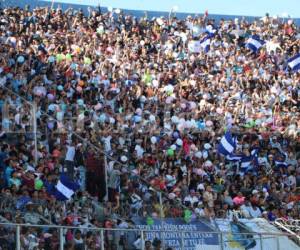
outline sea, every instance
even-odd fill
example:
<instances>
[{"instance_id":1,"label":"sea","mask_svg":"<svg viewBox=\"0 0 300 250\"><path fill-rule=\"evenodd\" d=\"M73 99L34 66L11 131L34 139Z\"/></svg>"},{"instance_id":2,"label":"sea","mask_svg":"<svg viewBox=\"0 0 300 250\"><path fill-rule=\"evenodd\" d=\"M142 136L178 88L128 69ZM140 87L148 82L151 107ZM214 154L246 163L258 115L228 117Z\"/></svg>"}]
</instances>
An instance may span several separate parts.
<instances>
[{"instance_id":1,"label":"sea","mask_svg":"<svg viewBox=\"0 0 300 250\"><path fill-rule=\"evenodd\" d=\"M11 6L15 7L17 6L23 8L27 5L32 9L38 6L40 7L51 6L51 0L0 0L1 8L9 7ZM227 20L232 20L235 18L240 18L238 19L244 18L249 21L253 21L258 19L262 17L249 16L227 15L209 14L209 18L214 19L218 22L218 21L222 19ZM97 6L92 6L76 4L66 3L54 3L54 7L55 9L58 5L64 10L71 7L74 9L82 9L86 15L88 7L97 8ZM136 10L122 9L125 14L129 14L138 18L145 16L145 11L140 10ZM161 11L147 11L147 17L151 19L151 18L156 17L162 17L160 16L168 17L169 13ZM184 19L189 15L193 16L197 15L201 15L203 14L187 13L179 13L181 12L175 14L178 19ZM293 18L294 22L300 27L300 18ZM107 8L103 6L100 6L103 12L107 11Z\"/></svg>"}]
</instances>

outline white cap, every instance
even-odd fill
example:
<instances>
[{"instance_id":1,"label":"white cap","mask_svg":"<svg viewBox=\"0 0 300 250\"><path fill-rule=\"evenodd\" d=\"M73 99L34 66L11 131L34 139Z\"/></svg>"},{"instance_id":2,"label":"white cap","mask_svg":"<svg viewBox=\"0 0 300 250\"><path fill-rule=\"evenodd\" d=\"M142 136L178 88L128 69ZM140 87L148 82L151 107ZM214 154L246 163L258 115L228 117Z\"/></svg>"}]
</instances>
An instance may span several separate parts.
<instances>
[{"instance_id":1,"label":"white cap","mask_svg":"<svg viewBox=\"0 0 300 250\"><path fill-rule=\"evenodd\" d=\"M172 116L171 121L173 122L171 123L178 124L179 122L179 118L176 116Z\"/></svg>"},{"instance_id":2,"label":"white cap","mask_svg":"<svg viewBox=\"0 0 300 250\"><path fill-rule=\"evenodd\" d=\"M205 161L204 165L208 167L212 166L213 165L211 161L210 160L206 160L208 161Z\"/></svg>"},{"instance_id":3,"label":"white cap","mask_svg":"<svg viewBox=\"0 0 300 250\"><path fill-rule=\"evenodd\" d=\"M152 144L155 144L157 142L157 138L154 136L152 136L151 139L150 139Z\"/></svg>"},{"instance_id":4,"label":"white cap","mask_svg":"<svg viewBox=\"0 0 300 250\"><path fill-rule=\"evenodd\" d=\"M122 157L121 155L121 161L124 162L125 162L129 159L127 157L123 155Z\"/></svg>"},{"instance_id":5,"label":"white cap","mask_svg":"<svg viewBox=\"0 0 300 250\"><path fill-rule=\"evenodd\" d=\"M159 83L158 80L154 79L152 82L153 87L158 87Z\"/></svg>"},{"instance_id":6,"label":"white cap","mask_svg":"<svg viewBox=\"0 0 300 250\"><path fill-rule=\"evenodd\" d=\"M204 159L208 158L208 152L207 151L203 151L202 155Z\"/></svg>"},{"instance_id":7,"label":"white cap","mask_svg":"<svg viewBox=\"0 0 300 250\"><path fill-rule=\"evenodd\" d=\"M176 144L179 146L182 146L183 145L183 141L179 138L176 140Z\"/></svg>"},{"instance_id":8,"label":"white cap","mask_svg":"<svg viewBox=\"0 0 300 250\"><path fill-rule=\"evenodd\" d=\"M115 119L112 117L110 117L109 120L110 123L113 124L115 123Z\"/></svg>"},{"instance_id":9,"label":"white cap","mask_svg":"<svg viewBox=\"0 0 300 250\"><path fill-rule=\"evenodd\" d=\"M195 157L200 159L201 157L202 159L202 153L203 152L199 151L195 153Z\"/></svg>"},{"instance_id":10,"label":"white cap","mask_svg":"<svg viewBox=\"0 0 300 250\"><path fill-rule=\"evenodd\" d=\"M141 108L137 108L136 110L136 114L140 115L138 116L142 115L142 111Z\"/></svg>"},{"instance_id":11,"label":"white cap","mask_svg":"<svg viewBox=\"0 0 300 250\"><path fill-rule=\"evenodd\" d=\"M149 117L149 119L152 123L153 122L155 121L155 117L152 113Z\"/></svg>"},{"instance_id":12,"label":"white cap","mask_svg":"<svg viewBox=\"0 0 300 250\"><path fill-rule=\"evenodd\" d=\"M201 183L197 186L197 190L205 190L205 188L203 184Z\"/></svg>"},{"instance_id":13,"label":"white cap","mask_svg":"<svg viewBox=\"0 0 300 250\"><path fill-rule=\"evenodd\" d=\"M145 96L141 96L140 99L141 102L144 103L146 102L147 98Z\"/></svg>"},{"instance_id":14,"label":"white cap","mask_svg":"<svg viewBox=\"0 0 300 250\"><path fill-rule=\"evenodd\" d=\"M168 198L171 199L172 199L176 198L176 194L172 193L170 193L169 195L168 193Z\"/></svg>"},{"instance_id":15,"label":"white cap","mask_svg":"<svg viewBox=\"0 0 300 250\"><path fill-rule=\"evenodd\" d=\"M208 150L212 148L212 147L209 143L205 143L204 146L205 149Z\"/></svg>"}]
</instances>

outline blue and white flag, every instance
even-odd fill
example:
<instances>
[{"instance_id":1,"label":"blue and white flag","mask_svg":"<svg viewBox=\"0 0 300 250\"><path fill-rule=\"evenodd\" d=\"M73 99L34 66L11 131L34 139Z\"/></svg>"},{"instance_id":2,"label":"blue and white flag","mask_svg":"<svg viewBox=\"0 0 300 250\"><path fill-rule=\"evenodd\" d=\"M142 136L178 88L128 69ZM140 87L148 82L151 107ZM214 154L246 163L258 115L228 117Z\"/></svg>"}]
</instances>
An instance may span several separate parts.
<instances>
[{"instance_id":1,"label":"blue and white flag","mask_svg":"<svg viewBox=\"0 0 300 250\"><path fill-rule=\"evenodd\" d=\"M53 196L58 200L62 201L69 200L76 191L79 190L80 186L79 184L71 180L66 176L63 174L61 174L60 177L59 181L55 184L56 183L48 182L46 179L44 183L48 194L52 195Z\"/></svg>"},{"instance_id":2,"label":"blue and white flag","mask_svg":"<svg viewBox=\"0 0 300 250\"><path fill-rule=\"evenodd\" d=\"M240 167L243 169L248 169L252 167L253 160L253 156L251 155L249 156L243 156L241 159L240 163Z\"/></svg>"},{"instance_id":3,"label":"blue and white flag","mask_svg":"<svg viewBox=\"0 0 300 250\"><path fill-rule=\"evenodd\" d=\"M201 47L204 51L206 53L210 50L210 46L211 40L209 36L204 37L200 42L200 45Z\"/></svg>"},{"instance_id":4,"label":"blue and white flag","mask_svg":"<svg viewBox=\"0 0 300 250\"><path fill-rule=\"evenodd\" d=\"M223 155L225 156L229 155L234 152L234 151L236 147L236 138L233 138L231 132L229 131L225 133L225 134L221 139L220 144L218 146L218 153Z\"/></svg>"},{"instance_id":5,"label":"blue and white flag","mask_svg":"<svg viewBox=\"0 0 300 250\"><path fill-rule=\"evenodd\" d=\"M294 71L298 71L300 68L300 54L298 54L288 60L288 66Z\"/></svg>"},{"instance_id":6,"label":"blue and white flag","mask_svg":"<svg viewBox=\"0 0 300 250\"><path fill-rule=\"evenodd\" d=\"M288 164L286 162L282 161L275 161L275 166L279 168L287 168L288 166Z\"/></svg>"},{"instance_id":7,"label":"blue and white flag","mask_svg":"<svg viewBox=\"0 0 300 250\"><path fill-rule=\"evenodd\" d=\"M258 148L254 148L253 150L252 148L250 155L248 156L244 155L241 159L240 161L240 165L242 169L247 169L247 171L253 168L253 166L258 166L258 154L259 150Z\"/></svg>"},{"instance_id":8,"label":"blue and white flag","mask_svg":"<svg viewBox=\"0 0 300 250\"><path fill-rule=\"evenodd\" d=\"M258 157L259 148L253 148L251 151L251 155L254 156Z\"/></svg>"},{"instance_id":9,"label":"blue and white flag","mask_svg":"<svg viewBox=\"0 0 300 250\"><path fill-rule=\"evenodd\" d=\"M253 163L253 165L257 166L259 165L258 156L259 156L258 154L260 149L259 148L255 148L251 150L251 154Z\"/></svg>"},{"instance_id":10,"label":"blue and white flag","mask_svg":"<svg viewBox=\"0 0 300 250\"><path fill-rule=\"evenodd\" d=\"M211 25L207 25L206 27L206 31L210 36L214 36L217 31L217 29L216 29Z\"/></svg>"},{"instance_id":11,"label":"blue and white flag","mask_svg":"<svg viewBox=\"0 0 300 250\"><path fill-rule=\"evenodd\" d=\"M236 162L236 161L240 161L242 159L243 155L237 154L231 153L233 154L230 154L226 156L226 160Z\"/></svg>"},{"instance_id":12,"label":"blue and white flag","mask_svg":"<svg viewBox=\"0 0 300 250\"><path fill-rule=\"evenodd\" d=\"M55 187L56 187L57 192L61 194L66 200L70 199L75 192L80 188L79 184L76 184L78 183L72 181L66 176L62 174L60 177L60 178Z\"/></svg>"},{"instance_id":13,"label":"blue and white flag","mask_svg":"<svg viewBox=\"0 0 300 250\"><path fill-rule=\"evenodd\" d=\"M238 154L232 153L226 156L226 160L234 162L239 162L241 167L241 168L246 169L252 168L252 166L258 166L258 153L259 149L256 148L256 149L251 150L251 154L248 156L247 156L243 154Z\"/></svg>"},{"instance_id":14,"label":"blue and white flag","mask_svg":"<svg viewBox=\"0 0 300 250\"><path fill-rule=\"evenodd\" d=\"M253 36L251 36L246 42L246 47L250 49L254 52L256 53L265 43L266 42L262 40L258 37L260 36L255 35Z\"/></svg>"}]
</instances>

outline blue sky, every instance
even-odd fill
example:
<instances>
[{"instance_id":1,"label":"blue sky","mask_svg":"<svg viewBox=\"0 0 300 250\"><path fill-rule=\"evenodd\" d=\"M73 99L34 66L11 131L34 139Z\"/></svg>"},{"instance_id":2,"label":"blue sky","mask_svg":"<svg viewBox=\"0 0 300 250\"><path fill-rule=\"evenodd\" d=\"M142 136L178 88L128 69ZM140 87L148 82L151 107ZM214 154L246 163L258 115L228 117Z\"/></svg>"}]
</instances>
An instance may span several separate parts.
<instances>
[{"instance_id":1,"label":"blue sky","mask_svg":"<svg viewBox=\"0 0 300 250\"><path fill-rule=\"evenodd\" d=\"M178 6L178 12L202 13L207 9L209 13L216 14L248 15L253 16L263 16L267 11L271 15L280 15L283 13L287 13L294 17L300 17L300 0L83 0L55 0L56 3L59 2L92 5L96 5L100 2L102 6L106 7L111 6L115 8L127 9L144 10L165 11L169 11L174 6Z\"/></svg>"}]
</instances>

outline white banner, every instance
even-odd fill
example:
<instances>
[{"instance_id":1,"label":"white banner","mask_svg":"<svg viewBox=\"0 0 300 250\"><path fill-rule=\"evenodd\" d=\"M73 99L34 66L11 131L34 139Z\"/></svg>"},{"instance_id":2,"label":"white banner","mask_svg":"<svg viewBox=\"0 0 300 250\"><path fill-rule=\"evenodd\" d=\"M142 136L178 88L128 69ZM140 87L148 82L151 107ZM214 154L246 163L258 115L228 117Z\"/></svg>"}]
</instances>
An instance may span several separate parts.
<instances>
[{"instance_id":1,"label":"white banner","mask_svg":"<svg viewBox=\"0 0 300 250\"><path fill-rule=\"evenodd\" d=\"M190 53L200 53L201 49L201 46L200 41L190 41L188 44L188 48Z\"/></svg>"}]
</instances>

